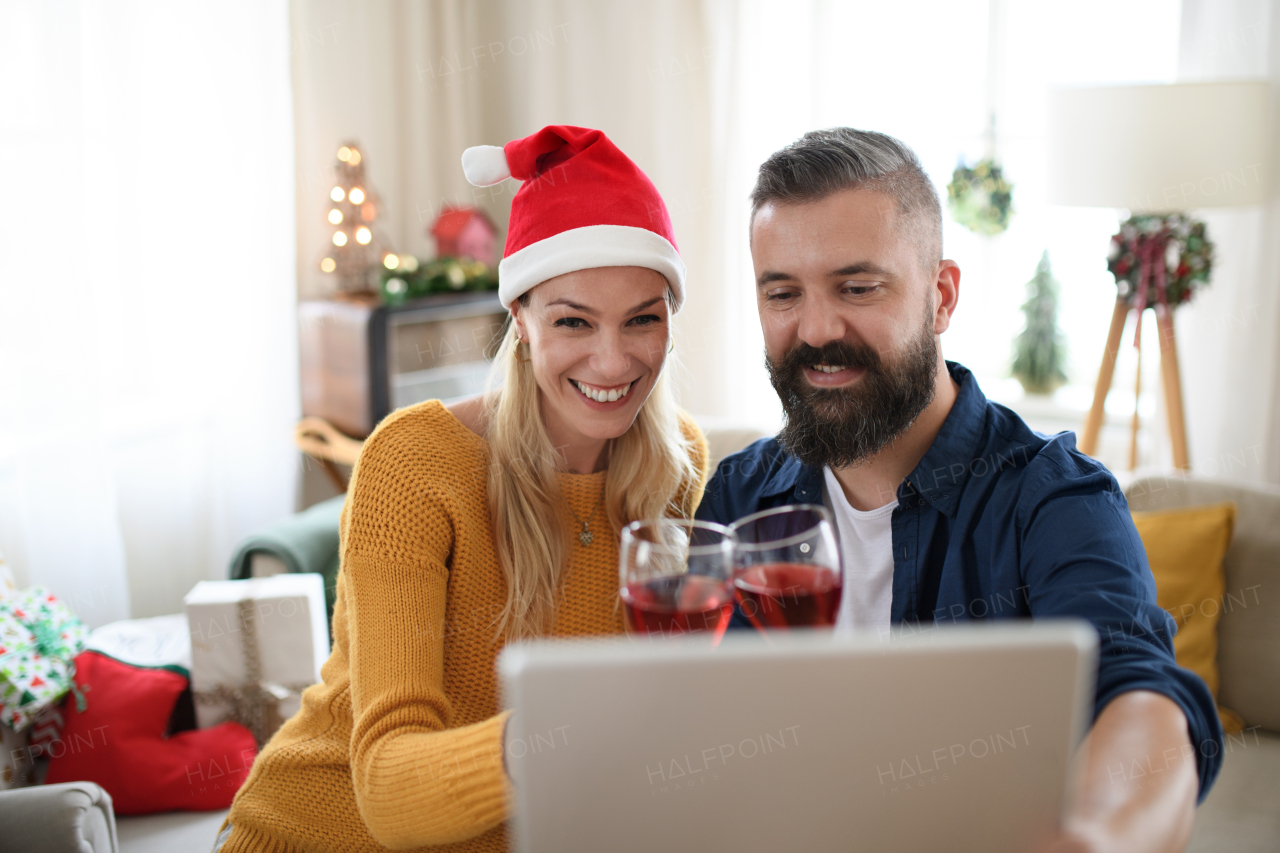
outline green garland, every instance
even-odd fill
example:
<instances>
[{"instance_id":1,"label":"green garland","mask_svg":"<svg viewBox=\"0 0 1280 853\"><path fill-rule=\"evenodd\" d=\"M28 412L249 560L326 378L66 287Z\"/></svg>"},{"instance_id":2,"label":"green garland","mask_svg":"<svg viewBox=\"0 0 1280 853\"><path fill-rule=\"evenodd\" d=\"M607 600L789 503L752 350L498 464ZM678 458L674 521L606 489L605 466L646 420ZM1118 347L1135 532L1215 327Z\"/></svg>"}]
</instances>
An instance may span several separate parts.
<instances>
[{"instance_id":1,"label":"green garland","mask_svg":"<svg viewBox=\"0 0 1280 853\"><path fill-rule=\"evenodd\" d=\"M416 265L411 269L384 270L381 275L380 292L385 305L398 305L410 299L437 293L496 290L498 286L497 274L484 263L467 258L444 257Z\"/></svg>"},{"instance_id":2,"label":"green garland","mask_svg":"<svg viewBox=\"0 0 1280 853\"><path fill-rule=\"evenodd\" d=\"M955 169L951 182L947 188L949 209L954 220L976 233L990 235L1002 233L1008 228L1013 212L1012 203L1012 185L1003 178L1001 166L991 159L983 159L971 168L961 165Z\"/></svg>"},{"instance_id":3,"label":"green garland","mask_svg":"<svg viewBox=\"0 0 1280 853\"><path fill-rule=\"evenodd\" d=\"M1107 268L1115 277L1120 296L1131 305L1136 305L1141 262L1134 249L1140 240L1158 238L1163 231L1168 240L1166 252L1166 297L1171 308L1189 301L1198 289L1208 285L1213 258L1213 243L1208 240L1205 224L1181 213L1163 215L1135 215L1121 225L1120 232L1112 236ZM1153 279L1148 286L1147 307L1153 307L1158 300Z\"/></svg>"}]
</instances>

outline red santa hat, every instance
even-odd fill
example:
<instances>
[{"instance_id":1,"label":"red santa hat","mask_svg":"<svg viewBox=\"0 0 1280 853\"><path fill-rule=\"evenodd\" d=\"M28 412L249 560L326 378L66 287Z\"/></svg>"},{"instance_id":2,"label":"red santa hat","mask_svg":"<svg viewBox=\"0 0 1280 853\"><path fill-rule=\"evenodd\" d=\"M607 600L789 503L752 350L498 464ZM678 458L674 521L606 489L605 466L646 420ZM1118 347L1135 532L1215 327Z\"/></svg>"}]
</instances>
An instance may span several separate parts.
<instances>
[{"instance_id":1,"label":"red santa hat","mask_svg":"<svg viewBox=\"0 0 1280 853\"><path fill-rule=\"evenodd\" d=\"M667 208L650 179L598 129L551 125L528 137L510 142L505 147L481 146L466 149L461 160L467 181L477 186L492 186L510 177L524 182L513 198L504 256L499 267L499 296L504 308L540 282L572 271L609 266L639 266L655 270L668 279L676 311L683 301L686 269L678 252Z\"/></svg>"}]
</instances>

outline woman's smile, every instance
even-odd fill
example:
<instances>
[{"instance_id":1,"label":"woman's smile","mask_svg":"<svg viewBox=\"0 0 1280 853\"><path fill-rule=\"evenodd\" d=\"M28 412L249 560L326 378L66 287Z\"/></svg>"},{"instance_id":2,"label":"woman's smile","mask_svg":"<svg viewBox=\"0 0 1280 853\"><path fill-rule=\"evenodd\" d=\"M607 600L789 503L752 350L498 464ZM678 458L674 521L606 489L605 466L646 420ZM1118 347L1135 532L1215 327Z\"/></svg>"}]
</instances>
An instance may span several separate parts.
<instances>
[{"instance_id":1,"label":"woman's smile","mask_svg":"<svg viewBox=\"0 0 1280 853\"><path fill-rule=\"evenodd\" d=\"M594 408L605 410L620 408L634 384L639 380L633 380L619 385L603 386L590 384L571 378L570 382L582 397L589 403L595 404Z\"/></svg>"}]
</instances>

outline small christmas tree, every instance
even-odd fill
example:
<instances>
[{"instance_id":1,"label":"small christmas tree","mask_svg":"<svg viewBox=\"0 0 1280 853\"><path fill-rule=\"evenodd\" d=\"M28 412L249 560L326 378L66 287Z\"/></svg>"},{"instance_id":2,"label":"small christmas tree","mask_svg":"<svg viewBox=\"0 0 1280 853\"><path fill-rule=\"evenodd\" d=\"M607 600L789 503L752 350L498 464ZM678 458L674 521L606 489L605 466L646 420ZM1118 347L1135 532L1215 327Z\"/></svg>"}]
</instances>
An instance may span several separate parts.
<instances>
[{"instance_id":1,"label":"small christmas tree","mask_svg":"<svg viewBox=\"0 0 1280 853\"><path fill-rule=\"evenodd\" d=\"M1050 394L1067 380L1064 368L1066 360L1066 346L1064 336L1058 328L1056 319L1058 286L1051 273L1049 256L1046 249L1040 259L1034 278L1027 283L1028 299L1021 307L1027 321L1025 327L1015 340L1012 373L1028 394Z\"/></svg>"},{"instance_id":2,"label":"small christmas tree","mask_svg":"<svg viewBox=\"0 0 1280 853\"><path fill-rule=\"evenodd\" d=\"M321 270L337 277L340 291L347 293L366 293L375 291L378 284L378 273L381 266L395 269L398 258L385 249L374 228L381 203L366 180L363 155L356 143L348 142L339 149L335 166L336 182L330 193L327 220L333 228L330 247L320 264Z\"/></svg>"}]
</instances>

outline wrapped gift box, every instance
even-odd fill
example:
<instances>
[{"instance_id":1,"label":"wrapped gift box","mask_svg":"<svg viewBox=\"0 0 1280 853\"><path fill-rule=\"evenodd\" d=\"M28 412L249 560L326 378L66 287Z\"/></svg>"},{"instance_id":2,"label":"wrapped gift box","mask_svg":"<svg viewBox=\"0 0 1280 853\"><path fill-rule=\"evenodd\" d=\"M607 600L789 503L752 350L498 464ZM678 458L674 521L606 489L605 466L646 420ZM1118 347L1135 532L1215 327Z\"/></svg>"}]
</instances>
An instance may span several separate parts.
<instances>
[{"instance_id":1,"label":"wrapped gift box","mask_svg":"<svg viewBox=\"0 0 1280 853\"><path fill-rule=\"evenodd\" d=\"M204 728L229 719L247 726L261 744L299 707L301 691L320 680L320 669L329 653L322 575L300 573L233 581L207 581L197 584L184 600L191 642L191 684L195 699L197 726Z\"/></svg>"},{"instance_id":2,"label":"wrapped gift box","mask_svg":"<svg viewBox=\"0 0 1280 853\"><path fill-rule=\"evenodd\" d=\"M83 647L88 634L87 629L64 604L42 587L33 587L22 591L10 592L0 599L0 723L18 731L26 728L34 717L60 700L72 686L73 659Z\"/></svg>"},{"instance_id":3,"label":"wrapped gift box","mask_svg":"<svg viewBox=\"0 0 1280 853\"><path fill-rule=\"evenodd\" d=\"M82 650L89 635L88 629L65 604L40 585L8 594L0 603L0 609L11 613L35 634L41 653L47 656L58 657L70 662Z\"/></svg>"}]
</instances>

